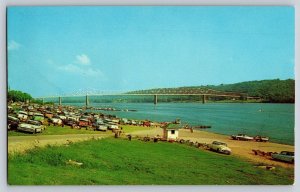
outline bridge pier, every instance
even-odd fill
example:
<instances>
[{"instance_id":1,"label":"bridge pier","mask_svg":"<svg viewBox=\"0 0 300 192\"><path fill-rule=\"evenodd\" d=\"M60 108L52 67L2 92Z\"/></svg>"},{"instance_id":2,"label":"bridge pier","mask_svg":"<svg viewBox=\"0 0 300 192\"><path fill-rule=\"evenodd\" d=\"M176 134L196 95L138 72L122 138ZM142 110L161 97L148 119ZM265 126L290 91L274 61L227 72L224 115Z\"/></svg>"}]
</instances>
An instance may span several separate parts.
<instances>
[{"instance_id":1,"label":"bridge pier","mask_svg":"<svg viewBox=\"0 0 300 192\"><path fill-rule=\"evenodd\" d=\"M86 93L86 98L85 103L87 108L89 106L89 102L88 95Z\"/></svg>"},{"instance_id":2,"label":"bridge pier","mask_svg":"<svg viewBox=\"0 0 300 192\"><path fill-rule=\"evenodd\" d=\"M154 95L154 104L156 105L158 102L158 95Z\"/></svg>"},{"instance_id":3,"label":"bridge pier","mask_svg":"<svg viewBox=\"0 0 300 192\"><path fill-rule=\"evenodd\" d=\"M202 104L205 104L206 100L205 95L202 95Z\"/></svg>"},{"instance_id":4,"label":"bridge pier","mask_svg":"<svg viewBox=\"0 0 300 192\"><path fill-rule=\"evenodd\" d=\"M60 95L59 97L59 106L63 105L62 104L62 99Z\"/></svg>"}]
</instances>

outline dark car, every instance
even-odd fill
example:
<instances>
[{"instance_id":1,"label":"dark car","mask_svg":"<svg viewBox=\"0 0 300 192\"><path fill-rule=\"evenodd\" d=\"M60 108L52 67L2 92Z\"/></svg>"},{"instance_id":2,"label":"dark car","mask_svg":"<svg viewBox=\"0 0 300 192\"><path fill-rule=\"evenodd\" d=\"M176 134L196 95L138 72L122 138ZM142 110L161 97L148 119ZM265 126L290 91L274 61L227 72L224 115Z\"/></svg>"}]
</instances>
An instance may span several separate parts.
<instances>
[{"instance_id":1,"label":"dark car","mask_svg":"<svg viewBox=\"0 0 300 192\"><path fill-rule=\"evenodd\" d=\"M16 130L18 126L19 122L19 119L15 117L11 116L8 116L7 121L8 130Z\"/></svg>"}]
</instances>

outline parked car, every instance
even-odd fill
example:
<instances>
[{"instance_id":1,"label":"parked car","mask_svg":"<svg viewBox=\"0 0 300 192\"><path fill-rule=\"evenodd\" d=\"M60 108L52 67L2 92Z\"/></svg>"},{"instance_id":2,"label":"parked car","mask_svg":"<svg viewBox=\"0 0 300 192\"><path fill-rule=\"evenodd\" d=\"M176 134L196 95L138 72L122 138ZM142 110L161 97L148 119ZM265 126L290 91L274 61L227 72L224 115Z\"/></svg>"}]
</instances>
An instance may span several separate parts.
<instances>
[{"instance_id":1,"label":"parked car","mask_svg":"<svg viewBox=\"0 0 300 192\"><path fill-rule=\"evenodd\" d=\"M22 121L26 121L28 118L28 113L24 111L20 111L19 110L18 115L17 117Z\"/></svg>"},{"instance_id":2,"label":"parked car","mask_svg":"<svg viewBox=\"0 0 300 192\"><path fill-rule=\"evenodd\" d=\"M11 116L8 115L7 122L8 130L16 130L18 126L19 122L19 119L15 117Z\"/></svg>"},{"instance_id":3,"label":"parked car","mask_svg":"<svg viewBox=\"0 0 300 192\"><path fill-rule=\"evenodd\" d=\"M27 123L30 124L38 126L42 126L40 127L44 130L45 129L45 125L44 127L40 121L32 120L28 120Z\"/></svg>"},{"instance_id":4,"label":"parked car","mask_svg":"<svg viewBox=\"0 0 300 192\"><path fill-rule=\"evenodd\" d=\"M76 121L75 121L71 119L65 119L67 120L63 120L64 124L69 126L73 126L77 125Z\"/></svg>"},{"instance_id":5,"label":"parked car","mask_svg":"<svg viewBox=\"0 0 300 192\"><path fill-rule=\"evenodd\" d=\"M118 125L116 125L111 123L107 125L109 126L107 128L110 130L119 129Z\"/></svg>"},{"instance_id":6,"label":"parked car","mask_svg":"<svg viewBox=\"0 0 300 192\"><path fill-rule=\"evenodd\" d=\"M32 133L41 133L44 128L42 125L38 125L30 124L31 123L30 121L27 123L23 123L19 124L18 128L16 129L19 131L27 132Z\"/></svg>"},{"instance_id":7,"label":"parked car","mask_svg":"<svg viewBox=\"0 0 300 192\"><path fill-rule=\"evenodd\" d=\"M51 118L51 122L55 125L62 125L62 120L58 117L60 116L53 116L53 118Z\"/></svg>"},{"instance_id":8,"label":"parked car","mask_svg":"<svg viewBox=\"0 0 300 192\"><path fill-rule=\"evenodd\" d=\"M221 142L217 141L213 141L212 144L208 144L208 148L211 150L221 153L229 155L231 154L231 150L227 145L226 143Z\"/></svg>"},{"instance_id":9,"label":"parked car","mask_svg":"<svg viewBox=\"0 0 300 192\"><path fill-rule=\"evenodd\" d=\"M120 121L120 124L124 125L128 123L128 119L124 118L123 117Z\"/></svg>"},{"instance_id":10,"label":"parked car","mask_svg":"<svg viewBox=\"0 0 300 192\"><path fill-rule=\"evenodd\" d=\"M269 141L269 137L265 137L258 135L254 137L254 140L258 142L265 142Z\"/></svg>"},{"instance_id":11,"label":"parked car","mask_svg":"<svg viewBox=\"0 0 300 192\"><path fill-rule=\"evenodd\" d=\"M49 111L45 111L45 117L49 118L49 119L53 118L53 113Z\"/></svg>"},{"instance_id":12,"label":"parked car","mask_svg":"<svg viewBox=\"0 0 300 192\"><path fill-rule=\"evenodd\" d=\"M89 125L89 120L84 118L80 118L79 121L79 126L82 127L88 127Z\"/></svg>"},{"instance_id":13,"label":"parked car","mask_svg":"<svg viewBox=\"0 0 300 192\"><path fill-rule=\"evenodd\" d=\"M104 124L99 124L101 125L97 125L94 130L105 131L109 130L108 129L108 126Z\"/></svg>"},{"instance_id":14,"label":"parked car","mask_svg":"<svg viewBox=\"0 0 300 192\"><path fill-rule=\"evenodd\" d=\"M137 122L134 120L130 120L129 119L128 124L133 125L137 125Z\"/></svg>"},{"instance_id":15,"label":"parked car","mask_svg":"<svg viewBox=\"0 0 300 192\"><path fill-rule=\"evenodd\" d=\"M231 138L235 140L250 141L254 139L253 137L243 134L240 134L236 135L231 135Z\"/></svg>"},{"instance_id":16,"label":"parked car","mask_svg":"<svg viewBox=\"0 0 300 192\"><path fill-rule=\"evenodd\" d=\"M34 120L42 122L44 121L44 115L40 113L35 113L33 119Z\"/></svg>"},{"instance_id":17,"label":"parked car","mask_svg":"<svg viewBox=\"0 0 300 192\"><path fill-rule=\"evenodd\" d=\"M294 163L294 152L284 151L279 152L281 153L272 153L271 157L273 158L271 159L278 160L290 163Z\"/></svg>"}]
</instances>

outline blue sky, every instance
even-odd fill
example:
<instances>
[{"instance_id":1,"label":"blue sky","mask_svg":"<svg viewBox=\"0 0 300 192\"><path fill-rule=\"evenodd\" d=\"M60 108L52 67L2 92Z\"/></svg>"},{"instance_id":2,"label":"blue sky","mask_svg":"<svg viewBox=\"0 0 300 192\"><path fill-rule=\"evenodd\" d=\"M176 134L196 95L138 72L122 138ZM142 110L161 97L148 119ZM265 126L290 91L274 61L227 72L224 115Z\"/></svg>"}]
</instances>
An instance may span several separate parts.
<instances>
[{"instance_id":1,"label":"blue sky","mask_svg":"<svg viewBox=\"0 0 300 192\"><path fill-rule=\"evenodd\" d=\"M193 86L211 84L232 83L244 81L281 78L280 79L294 78L294 7L288 7L164 7L107 7L9 7L7 16L8 22L7 38L8 44L8 83L10 88L25 91L36 97L95 90L105 92L134 90L163 87Z\"/></svg>"}]
</instances>

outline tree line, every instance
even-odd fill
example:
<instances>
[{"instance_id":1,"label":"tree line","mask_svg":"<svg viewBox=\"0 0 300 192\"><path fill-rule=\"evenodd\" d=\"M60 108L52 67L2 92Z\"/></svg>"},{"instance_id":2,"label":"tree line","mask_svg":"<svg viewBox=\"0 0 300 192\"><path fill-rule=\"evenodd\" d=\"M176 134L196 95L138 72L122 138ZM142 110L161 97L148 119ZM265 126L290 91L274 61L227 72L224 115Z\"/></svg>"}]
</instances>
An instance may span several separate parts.
<instances>
[{"instance_id":1,"label":"tree line","mask_svg":"<svg viewBox=\"0 0 300 192\"><path fill-rule=\"evenodd\" d=\"M241 94L241 99L248 96L251 97L261 97L261 102L280 103L295 103L295 80L293 79L282 80L278 79L273 79L271 80L250 81L231 84L210 85L194 86L190 86L174 88L160 88L144 90L133 91L128 93L137 93L141 94L146 93L158 93L156 92L164 93L173 92L184 93L188 93L192 91L204 93L208 93L220 91L226 93ZM229 98L223 97L210 97L210 99L215 101L220 100L226 100ZM196 99L196 97L190 97L190 99ZM178 98L176 99L173 100L179 100Z\"/></svg>"}]
</instances>

